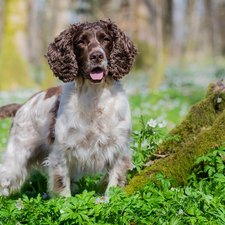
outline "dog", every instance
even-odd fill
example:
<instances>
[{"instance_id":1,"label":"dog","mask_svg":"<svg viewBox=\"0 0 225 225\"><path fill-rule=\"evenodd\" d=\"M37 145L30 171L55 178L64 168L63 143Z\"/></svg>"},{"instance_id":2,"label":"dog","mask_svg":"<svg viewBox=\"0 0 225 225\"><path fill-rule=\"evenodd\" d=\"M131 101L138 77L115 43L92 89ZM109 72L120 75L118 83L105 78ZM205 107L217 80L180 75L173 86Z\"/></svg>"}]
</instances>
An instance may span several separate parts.
<instances>
[{"instance_id":1,"label":"dog","mask_svg":"<svg viewBox=\"0 0 225 225\"><path fill-rule=\"evenodd\" d=\"M12 104L0 107L0 118L14 117L10 131L7 147L0 166L0 183L6 182L10 191L18 190L31 172L34 167L42 171L43 164L47 164L49 178L48 183L48 190L51 197L55 195L69 197L76 187L74 182L79 180L82 176L101 172L106 174L99 183L106 184L105 196L108 196L109 187L124 186L127 171L133 167L130 146L130 136L132 131L131 116L129 103L121 84L120 79L131 70L138 51L131 39L110 19L106 19L98 22L73 24L58 36L49 44L46 56L53 74L66 84L61 86L50 88L34 95L23 104Z\"/></svg>"}]
</instances>

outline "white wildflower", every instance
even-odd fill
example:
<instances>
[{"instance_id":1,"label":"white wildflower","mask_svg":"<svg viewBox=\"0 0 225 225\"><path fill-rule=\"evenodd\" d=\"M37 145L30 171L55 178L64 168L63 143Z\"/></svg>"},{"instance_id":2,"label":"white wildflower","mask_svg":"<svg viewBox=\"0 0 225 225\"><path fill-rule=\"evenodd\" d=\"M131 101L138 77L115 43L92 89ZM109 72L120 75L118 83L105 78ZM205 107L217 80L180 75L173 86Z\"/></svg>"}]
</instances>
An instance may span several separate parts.
<instances>
[{"instance_id":1,"label":"white wildflower","mask_svg":"<svg viewBox=\"0 0 225 225\"><path fill-rule=\"evenodd\" d=\"M0 225L4 225L3 224L0 220Z\"/></svg>"},{"instance_id":2,"label":"white wildflower","mask_svg":"<svg viewBox=\"0 0 225 225\"><path fill-rule=\"evenodd\" d=\"M136 129L134 132L135 134L139 134L139 133Z\"/></svg>"},{"instance_id":3,"label":"white wildflower","mask_svg":"<svg viewBox=\"0 0 225 225\"><path fill-rule=\"evenodd\" d=\"M22 201L20 197L18 200L15 201L18 203L22 203Z\"/></svg>"},{"instance_id":4,"label":"white wildflower","mask_svg":"<svg viewBox=\"0 0 225 225\"><path fill-rule=\"evenodd\" d=\"M175 190L172 186L171 190L174 191Z\"/></svg>"},{"instance_id":5,"label":"white wildflower","mask_svg":"<svg viewBox=\"0 0 225 225\"><path fill-rule=\"evenodd\" d=\"M143 140L145 141L141 143L141 147L146 147L148 144L146 139Z\"/></svg>"},{"instance_id":6,"label":"white wildflower","mask_svg":"<svg viewBox=\"0 0 225 225\"><path fill-rule=\"evenodd\" d=\"M16 204L16 209L17 207L19 211L20 210L24 208L24 206L22 202L23 201L19 202Z\"/></svg>"},{"instance_id":7,"label":"white wildflower","mask_svg":"<svg viewBox=\"0 0 225 225\"><path fill-rule=\"evenodd\" d=\"M60 212L61 214L65 213L61 208Z\"/></svg>"},{"instance_id":8,"label":"white wildflower","mask_svg":"<svg viewBox=\"0 0 225 225\"><path fill-rule=\"evenodd\" d=\"M17 225L21 225L18 221L16 224Z\"/></svg>"},{"instance_id":9,"label":"white wildflower","mask_svg":"<svg viewBox=\"0 0 225 225\"><path fill-rule=\"evenodd\" d=\"M8 196L9 194L9 192L7 188L4 188L3 191L3 195Z\"/></svg>"},{"instance_id":10,"label":"white wildflower","mask_svg":"<svg viewBox=\"0 0 225 225\"><path fill-rule=\"evenodd\" d=\"M104 203L105 203L105 197L103 196L101 197L96 199L95 204Z\"/></svg>"},{"instance_id":11,"label":"white wildflower","mask_svg":"<svg viewBox=\"0 0 225 225\"><path fill-rule=\"evenodd\" d=\"M5 180L2 182L2 186L3 188L8 187L8 186L10 183L10 181Z\"/></svg>"},{"instance_id":12,"label":"white wildflower","mask_svg":"<svg viewBox=\"0 0 225 225\"><path fill-rule=\"evenodd\" d=\"M180 209L178 213L180 215L184 213L182 209Z\"/></svg>"},{"instance_id":13,"label":"white wildflower","mask_svg":"<svg viewBox=\"0 0 225 225\"><path fill-rule=\"evenodd\" d=\"M163 121L163 122L158 124L159 126L159 128L163 128L166 127L167 123L168 125L168 121L164 120Z\"/></svg>"},{"instance_id":14,"label":"white wildflower","mask_svg":"<svg viewBox=\"0 0 225 225\"><path fill-rule=\"evenodd\" d=\"M155 127L157 124L156 120L153 120L152 118L146 123L151 127Z\"/></svg>"}]
</instances>

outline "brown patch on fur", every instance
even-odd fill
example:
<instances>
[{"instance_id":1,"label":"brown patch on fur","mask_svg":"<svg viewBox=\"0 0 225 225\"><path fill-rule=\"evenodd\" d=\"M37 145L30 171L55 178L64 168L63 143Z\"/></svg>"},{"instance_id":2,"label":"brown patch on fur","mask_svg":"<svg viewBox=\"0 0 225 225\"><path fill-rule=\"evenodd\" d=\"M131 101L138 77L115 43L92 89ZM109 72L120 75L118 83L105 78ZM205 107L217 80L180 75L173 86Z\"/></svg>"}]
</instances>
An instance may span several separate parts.
<instances>
[{"instance_id":1,"label":"brown patch on fur","mask_svg":"<svg viewBox=\"0 0 225 225\"><path fill-rule=\"evenodd\" d=\"M13 121L10 127L9 132L10 134L13 127Z\"/></svg>"},{"instance_id":2,"label":"brown patch on fur","mask_svg":"<svg viewBox=\"0 0 225 225\"><path fill-rule=\"evenodd\" d=\"M63 177L59 175L54 175L54 188L53 188L56 192L59 191L60 191L66 187L63 183Z\"/></svg>"},{"instance_id":3,"label":"brown patch on fur","mask_svg":"<svg viewBox=\"0 0 225 225\"><path fill-rule=\"evenodd\" d=\"M125 175L117 174L118 176L118 182L117 186L120 186L118 187L123 188L125 183Z\"/></svg>"},{"instance_id":4,"label":"brown patch on fur","mask_svg":"<svg viewBox=\"0 0 225 225\"><path fill-rule=\"evenodd\" d=\"M117 173L118 177L118 186L121 188L123 188L125 184L126 180L126 176L125 176L128 170L132 169L133 167L133 165L130 157L129 156L125 156L123 159L123 161L124 163L119 166L121 173Z\"/></svg>"},{"instance_id":5,"label":"brown patch on fur","mask_svg":"<svg viewBox=\"0 0 225 225\"><path fill-rule=\"evenodd\" d=\"M62 86L61 85L59 86L53 87L46 89L46 93L44 99L44 100L48 98L50 98L55 95L55 96L59 96L62 92Z\"/></svg>"},{"instance_id":6,"label":"brown patch on fur","mask_svg":"<svg viewBox=\"0 0 225 225\"><path fill-rule=\"evenodd\" d=\"M123 159L124 163L125 163L124 168L125 166L127 170L129 170L133 168L133 165L130 157L129 156L125 156Z\"/></svg>"},{"instance_id":7,"label":"brown patch on fur","mask_svg":"<svg viewBox=\"0 0 225 225\"><path fill-rule=\"evenodd\" d=\"M55 124L58 110L60 102L59 99L59 95L54 105L50 111L51 116L49 126L49 133L47 137L47 141L49 145L53 144L55 139Z\"/></svg>"},{"instance_id":8,"label":"brown patch on fur","mask_svg":"<svg viewBox=\"0 0 225 225\"><path fill-rule=\"evenodd\" d=\"M15 116L17 112L22 106L24 104L19 104L13 103L15 104L11 104L4 106L0 107L0 119L4 119L10 117L15 117Z\"/></svg>"},{"instance_id":9,"label":"brown patch on fur","mask_svg":"<svg viewBox=\"0 0 225 225\"><path fill-rule=\"evenodd\" d=\"M106 190L109 180L109 175L110 174L106 173L103 178L102 178L98 184L99 188L100 186L100 191L103 192Z\"/></svg>"},{"instance_id":10,"label":"brown patch on fur","mask_svg":"<svg viewBox=\"0 0 225 225\"><path fill-rule=\"evenodd\" d=\"M32 105L33 107L38 103L40 96L38 96L35 100ZM34 97L33 95L29 100ZM38 93L35 95L36 96ZM40 93L40 92L39 91L39 93Z\"/></svg>"}]
</instances>

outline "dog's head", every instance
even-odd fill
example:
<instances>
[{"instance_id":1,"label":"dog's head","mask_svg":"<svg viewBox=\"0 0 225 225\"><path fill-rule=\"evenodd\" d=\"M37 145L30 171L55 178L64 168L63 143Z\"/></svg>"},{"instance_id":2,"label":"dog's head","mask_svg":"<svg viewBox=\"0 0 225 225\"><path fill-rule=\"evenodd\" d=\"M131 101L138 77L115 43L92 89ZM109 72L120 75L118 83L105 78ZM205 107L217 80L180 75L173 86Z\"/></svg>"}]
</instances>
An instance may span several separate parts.
<instances>
[{"instance_id":1,"label":"dog's head","mask_svg":"<svg viewBox=\"0 0 225 225\"><path fill-rule=\"evenodd\" d=\"M82 76L93 83L101 83L107 75L111 76L116 80L120 79L130 71L133 65L135 57L138 53L137 49L129 37L124 34L115 23L108 19L100 22L90 23L72 24L68 29L63 31L60 35L55 38L53 43L49 44L46 57L51 69L56 77L57 77L64 82L69 82L74 80L76 76Z\"/></svg>"}]
</instances>

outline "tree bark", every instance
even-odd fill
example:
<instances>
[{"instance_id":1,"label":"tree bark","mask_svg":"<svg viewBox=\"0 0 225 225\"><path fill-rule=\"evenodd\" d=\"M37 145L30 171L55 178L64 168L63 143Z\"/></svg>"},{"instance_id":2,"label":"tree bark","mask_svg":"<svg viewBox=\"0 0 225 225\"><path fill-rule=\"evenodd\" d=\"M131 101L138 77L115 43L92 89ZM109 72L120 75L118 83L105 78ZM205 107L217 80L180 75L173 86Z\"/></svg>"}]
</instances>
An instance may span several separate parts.
<instances>
[{"instance_id":1,"label":"tree bark","mask_svg":"<svg viewBox=\"0 0 225 225\"><path fill-rule=\"evenodd\" d=\"M225 28L224 30L225 24L225 2L223 1L222 1L218 3L218 23L220 36L221 48L221 53L224 57L225 55Z\"/></svg>"},{"instance_id":2,"label":"tree bark","mask_svg":"<svg viewBox=\"0 0 225 225\"><path fill-rule=\"evenodd\" d=\"M0 52L1 54L1 49L2 37L4 26L4 16L5 4L5 0L0 0Z\"/></svg>"},{"instance_id":3,"label":"tree bark","mask_svg":"<svg viewBox=\"0 0 225 225\"><path fill-rule=\"evenodd\" d=\"M204 0L205 12L205 26L207 33L207 42L209 46L210 55L215 56L214 43L214 32L213 19L212 0Z\"/></svg>"},{"instance_id":4,"label":"tree bark","mask_svg":"<svg viewBox=\"0 0 225 225\"><path fill-rule=\"evenodd\" d=\"M183 66L185 65L188 57L188 53L192 51L193 49L193 33L194 35L193 26L194 26L193 23L195 23L194 19L195 17L196 9L196 1L194 0L186 0L185 17L185 24L186 28L185 31L185 37L182 48L182 55L180 64Z\"/></svg>"},{"instance_id":5,"label":"tree bark","mask_svg":"<svg viewBox=\"0 0 225 225\"><path fill-rule=\"evenodd\" d=\"M30 87L34 85L34 83L30 78L28 69L25 56L26 56L26 50L25 46L20 43L24 43L25 35L26 19L26 4L25 0L6 0L5 3L5 16L4 29L2 37L2 45L1 52L0 69L1 67L0 74L1 80L0 85L0 89L5 90L15 89L20 85L26 87Z\"/></svg>"},{"instance_id":6,"label":"tree bark","mask_svg":"<svg viewBox=\"0 0 225 225\"><path fill-rule=\"evenodd\" d=\"M215 85L211 84L209 85L208 90L204 99L193 106L183 122L172 130L169 134L173 136L178 135L181 137L179 142L172 140L161 144L159 152L166 156L165 152L169 152L168 157L158 157L161 159L155 159L148 163L148 166L142 170L142 173L133 177L125 188L126 194L131 194L145 185L149 180L149 178L154 178L157 173L161 173L167 176L167 178L174 178L178 185L187 185L188 180L187 179L188 175L199 170L198 166L194 160L196 157L207 153L211 148L224 142L225 142L225 88L222 81L218 81ZM218 98L222 100L220 103Z\"/></svg>"},{"instance_id":7,"label":"tree bark","mask_svg":"<svg viewBox=\"0 0 225 225\"><path fill-rule=\"evenodd\" d=\"M156 16L156 22L155 20L156 30L157 41L156 52L156 60L154 64L153 70L153 74L150 83L150 88L155 89L159 88L160 85L164 77L165 59L164 50L163 52L164 47L163 28L163 0L157 0L159 1L155 2Z\"/></svg>"}]
</instances>

